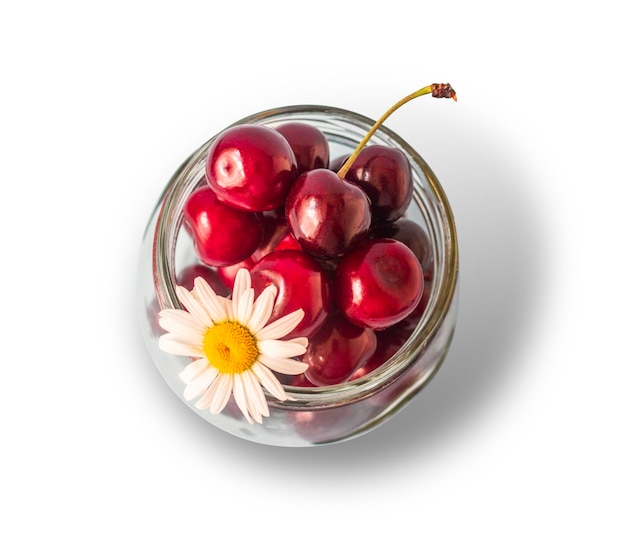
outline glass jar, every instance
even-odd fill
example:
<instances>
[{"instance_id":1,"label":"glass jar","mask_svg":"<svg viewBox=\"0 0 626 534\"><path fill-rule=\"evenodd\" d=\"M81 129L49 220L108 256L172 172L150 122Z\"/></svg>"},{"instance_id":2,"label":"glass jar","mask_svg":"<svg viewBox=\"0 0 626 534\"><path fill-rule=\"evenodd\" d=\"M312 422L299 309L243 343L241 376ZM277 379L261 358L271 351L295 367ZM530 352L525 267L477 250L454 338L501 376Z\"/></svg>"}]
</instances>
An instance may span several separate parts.
<instances>
[{"instance_id":1,"label":"glass jar","mask_svg":"<svg viewBox=\"0 0 626 534\"><path fill-rule=\"evenodd\" d=\"M419 223L427 233L432 245L432 274L429 297L421 318L406 340L388 361L368 374L339 385L316 387L284 386L294 400L279 401L267 395L270 415L262 424L249 424L231 400L226 409L217 415L197 408L183 399L184 384L178 376L189 360L160 351L158 340L163 332L158 323L159 309L182 307L175 293L177 275L188 266L198 262L193 243L183 226L183 206L190 193L205 182L205 158L214 137L196 150L178 169L167 184L148 222L140 249L137 280L141 329L146 345L155 365L174 392L193 410L212 425L241 438L268 445L298 447L332 444L357 437L379 426L408 404L435 374L444 359L453 336L458 304L458 252L456 231L452 212L441 184L422 157L398 135L383 125L376 132L369 143L386 145L402 149L408 157L412 168L414 187L413 200L405 216ZM374 123L371 119L347 110L318 106L291 106L264 111L236 122L275 126L288 121L307 122L319 128L328 138L331 159L351 153Z\"/></svg>"}]
</instances>

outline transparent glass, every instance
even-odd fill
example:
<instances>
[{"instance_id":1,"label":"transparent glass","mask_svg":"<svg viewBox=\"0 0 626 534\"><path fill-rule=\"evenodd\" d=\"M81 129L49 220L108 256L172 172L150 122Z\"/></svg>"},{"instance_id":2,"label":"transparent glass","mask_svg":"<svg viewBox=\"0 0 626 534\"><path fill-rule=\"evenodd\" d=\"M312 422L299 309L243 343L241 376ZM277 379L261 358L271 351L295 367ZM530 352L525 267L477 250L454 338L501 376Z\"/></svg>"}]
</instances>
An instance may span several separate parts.
<instances>
[{"instance_id":1,"label":"transparent glass","mask_svg":"<svg viewBox=\"0 0 626 534\"><path fill-rule=\"evenodd\" d=\"M398 135L383 125L372 137L370 144L382 144L402 149L409 158L413 172L414 197L406 216L416 221L426 230L433 246L433 274L429 300L421 319L405 343L385 364L365 376L340 385L306 388L291 386L284 387L295 400L279 401L268 395L270 415L262 424L248 424L232 401L221 414L213 415L207 410L199 410L182 396L184 385L178 376L189 360L162 352L157 343L162 332L158 324L158 311L163 308L181 307L175 293L176 274L189 265L197 262L192 241L182 226L184 203L189 194L205 181L204 166L207 151L215 136L200 147L178 168L167 184L150 217L143 238L139 255L137 279L140 326L150 355L166 382L189 408L212 425L241 438L268 445L298 447L332 444L357 437L381 425L413 399L435 374L444 360L454 333L458 303L458 246L453 214L441 184L422 157ZM307 122L319 128L328 137L332 158L351 153L375 121L347 110L317 106L291 106L265 111L242 119L235 124L250 123L274 126L289 121Z\"/></svg>"}]
</instances>

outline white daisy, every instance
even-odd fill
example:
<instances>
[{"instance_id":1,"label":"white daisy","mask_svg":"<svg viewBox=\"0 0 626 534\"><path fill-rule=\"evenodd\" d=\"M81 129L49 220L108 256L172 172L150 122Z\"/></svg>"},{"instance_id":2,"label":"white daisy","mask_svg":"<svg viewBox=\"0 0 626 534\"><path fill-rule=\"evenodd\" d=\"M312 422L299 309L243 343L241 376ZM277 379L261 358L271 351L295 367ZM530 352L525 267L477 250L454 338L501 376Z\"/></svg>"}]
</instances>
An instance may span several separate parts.
<instances>
[{"instance_id":1,"label":"white daisy","mask_svg":"<svg viewBox=\"0 0 626 534\"><path fill-rule=\"evenodd\" d=\"M185 309L164 309L159 312L159 324L168 332L160 337L159 346L165 352L194 359L179 375L186 385L183 395L189 401L200 396L195 405L200 409L210 409L211 413L219 413L224 409L231 395L248 421L262 423L262 416L269 417L269 409L263 389L279 400L290 399L272 371L293 375L303 373L309 365L291 358L304 354L309 341L305 337L283 340L302 320L304 313L302 308L267 324L272 313L277 291L276 286L270 285L255 300L249 270L242 268L237 272L231 299L218 296L202 277L195 278L192 292L178 285L176 292Z\"/></svg>"}]
</instances>

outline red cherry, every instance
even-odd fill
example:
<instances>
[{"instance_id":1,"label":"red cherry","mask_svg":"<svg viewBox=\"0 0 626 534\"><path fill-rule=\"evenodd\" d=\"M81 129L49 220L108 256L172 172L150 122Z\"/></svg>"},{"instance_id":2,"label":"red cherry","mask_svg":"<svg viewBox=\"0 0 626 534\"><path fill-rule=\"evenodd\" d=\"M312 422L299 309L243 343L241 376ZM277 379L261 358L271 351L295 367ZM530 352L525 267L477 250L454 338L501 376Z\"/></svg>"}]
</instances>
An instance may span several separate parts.
<instances>
[{"instance_id":1,"label":"red cherry","mask_svg":"<svg viewBox=\"0 0 626 534\"><path fill-rule=\"evenodd\" d=\"M177 276L177 285L183 286L190 291L193 289L196 277L200 277L207 281L216 293L221 296L227 296L232 288L227 288L218 275L215 269L209 267L203 264L192 264L185 267Z\"/></svg>"},{"instance_id":2,"label":"red cherry","mask_svg":"<svg viewBox=\"0 0 626 534\"><path fill-rule=\"evenodd\" d=\"M251 255L240 262L232 265L217 268L217 273L225 286L232 290L237 272L240 268L244 267L249 270L263 257L270 252L276 249L286 236L290 233L283 215L274 211L264 212L263 221L263 238L257 248L253 251Z\"/></svg>"},{"instance_id":3,"label":"red cherry","mask_svg":"<svg viewBox=\"0 0 626 534\"><path fill-rule=\"evenodd\" d=\"M258 248L252 255L256 262L269 253L276 249L279 243L290 234L290 231L284 213L273 211L264 214L264 232L265 236Z\"/></svg>"},{"instance_id":4,"label":"red cherry","mask_svg":"<svg viewBox=\"0 0 626 534\"><path fill-rule=\"evenodd\" d=\"M403 243L390 239L377 239L369 241L346 254L339 264L334 278L335 302L342 313L356 325L377 329L387 328L403 319L416 309L423 292L424 282L421 266L413 252Z\"/></svg>"},{"instance_id":5,"label":"red cherry","mask_svg":"<svg viewBox=\"0 0 626 534\"><path fill-rule=\"evenodd\" d=\"M372 217L375 222L383 222L394 221L403 215L409 207L412 198L413 184L410 163L405 153L399 149L383 145L369 145L362 149L347 172L345 178L364 189L371 201L372 207Z\"/></svg>"},{"instance_id":6,"label":"red cherry","mask_svg":"<svg viewBox=\"0 0 626 534\"><path fill-rule=\"evenodd\" d=\"M282 250L272 252L260 259L250 272L253 287L256 295L260 294L264 288L273 283L278 290L273 313L268 321L272 321L300 308L304 310L304 317L298 326L288 335L292 338L303 336L308 337L317 331L326 319L332 306L329 276L312 257L298 250Z\"/></svg>"},{"instance_id":7,"label":"red cherry","mask_svg":"<svg viewBox=\"0 0 626 534\"><path fill-rule=\"evenodd\" d=\"M235 264L219 267L217 267L217 274L221 282L228 290L232 291L237 272L242 268L246 268L249 272L257 262L250 255L249 257Z\"/></svg>"},{"instance_id":8,"label":"red cherry","mask_svg":"<svg viewBox=\"0 0 626 534\"><path fill-rule=\"evenodd\" d=\"M284 137L274 129L267 126L250 124L242 124L230 128L219 134L208 150L206 165L206 178L208 183L222 201L232 206L251 211L267 211L272 210L284 204L288 192L296 176L296 160L293 151Z\"/></svg>"},{"instance_id":9,"label":"red cherry","mask_svg":"<svg viewBox=\"0 0 626 534\"><path fill-rule=\"evenodd\" d=\"M414 331L422 317L429 298L431 284L426 284L420 302L416 308L409 316L395 324L383 330L376 331L377 344L376 349L371 358L352 375L351 379L359 378L371 372L379 367L391 358L404 344L409 338Z\"/></svg>"},{"instance_id":10,"label":"red cherry","mask_svg":"<svg viewBox=\"0 0 626 534\"><path fill-rule=\"evenodd\" d=\"M277 244L274 250L297 250L302 251L301 247L291 232L288 232Z\"/></svg>"},{"instance_id":11,"label":"red cherry","mask_svg":"<svg viewBox=\"0 0 626 534\"><path fill-rule=\"evenodd\" d=\"M309 342L307 350L302 360L310 365L305 372L306 378L312 383L318 386L334 385L345 381L372 356L376 347L376 336L373 330L356 326L338 313L333 313L316 334L309 338Z\"/></svg>"},{"instance_id":12,"label":"red cherry","mask_svg":"<svg viewBox=\"0 0 626 534\"><path fill-rule=\"evenodd\" d=\"M258 213L244 211L225 204L219 200L210 187L204 186L191 193L184 206L184 224L192 237L197 255L201 261L208 265L219 267L236 263L246 258L257 248L263 236L263 216Z\"/></svg>"},{"instance_id":13,"label":"red cherry","mask_svg":"<svg viewBox=\"0 0 626 534\"><path fill-rule=\"evenodd\" d=\"M285 137L294 152L297 163L297 173L300 174L316 168L327 168L329 164L329 146L328 141L323 132L316 127L308 123L298 122L288 122L278 125L275 129Z\"/></svg>"},{"instance_id":14,"label":"red cherry","mask_svg":"<svg viewBox=\"0 0 626 534\"><path fill-rule=\"evenodd\" d=\"M420 224L408 218L403 217L395 221L378 227L372 230L370 236L376 238L391 238L402 242L410 248L419 260L426 280L432 279L433 271L433 255L431 242L426 232Z\"/></svg>"},{"instance_id":15,"label":"red cherry","mask_svg":"<svg viewBox=\"0 0 626 534\"><path fill-rule=\"evenodd\" d=\"M304 251L321 258L336 258L364 240L370 227L371 219L370 201L362 189L346 180L342 180L336 173L327 169L315 169L299 176L294 183L287 199L285 212L288 224L294 236Z\"/></svg>"},{"instance_id":16,"label":"red cherry","mask_svg":"<svg viewBox=\"0 0 626 534\"><path fill-rule=\"evenodd\" d=\"M338 172L349 157L351 155L347 154L342 154L344 155L337 156L330 161L328 167L331 171Z\"/></svg>"}]
</instances>

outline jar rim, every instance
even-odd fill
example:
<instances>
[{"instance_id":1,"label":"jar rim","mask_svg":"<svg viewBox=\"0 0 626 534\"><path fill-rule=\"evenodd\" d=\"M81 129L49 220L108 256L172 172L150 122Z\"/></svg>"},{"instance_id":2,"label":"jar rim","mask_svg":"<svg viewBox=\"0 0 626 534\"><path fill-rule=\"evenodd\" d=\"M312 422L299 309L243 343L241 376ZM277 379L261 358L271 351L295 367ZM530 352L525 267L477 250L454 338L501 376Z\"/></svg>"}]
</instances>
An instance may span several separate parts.
<instances>
[{"instance_id":1,"label":"jar rim","mask_svg":"<svg viewBox=\"0 0 626 534\"><path fill-rule=\"evenodd\" d=\"M400 136L383 124L372 137L372 141L382 138L402 149L407 155L413 167L417 166L421 177L426 183L435 200L438 214L445 234L442 240L443 254L436 291L431 292L431 299L424 316L403 346L384 364L364 376L336 385L311 387L283 386L292 399L281 401L268 396L268 404L286 409L319 409L327 406L354 402L375 393L404 374L418 358L443 323L452 304L458 280L458 265L459 259L456 227L453 213L445 191L432 169L415 149ZM222 131L240 124L261 124L306 118L322 120L335 120L368 131L375 122L370 118L355 112L337 107L317 105L291 105L272 108L247 116L234 122L213 136L189 155L173 174L161 195L152 244L152 269L154 289L159 308L182 308L175 289L174 255L178 234L183 222L182 207L184 200L201 182L192 171L202 165L208 149Z\"/></svg>"}]
</instances>

